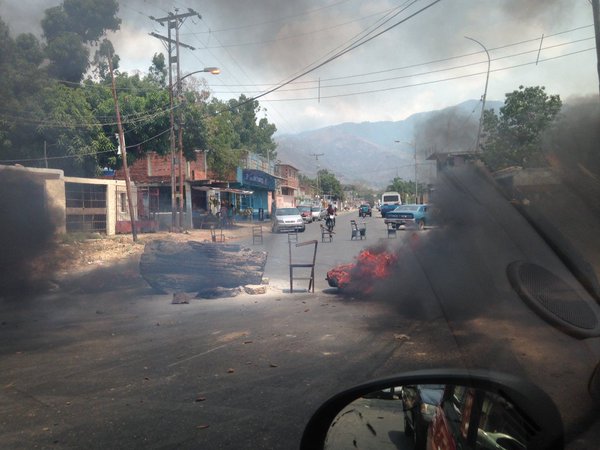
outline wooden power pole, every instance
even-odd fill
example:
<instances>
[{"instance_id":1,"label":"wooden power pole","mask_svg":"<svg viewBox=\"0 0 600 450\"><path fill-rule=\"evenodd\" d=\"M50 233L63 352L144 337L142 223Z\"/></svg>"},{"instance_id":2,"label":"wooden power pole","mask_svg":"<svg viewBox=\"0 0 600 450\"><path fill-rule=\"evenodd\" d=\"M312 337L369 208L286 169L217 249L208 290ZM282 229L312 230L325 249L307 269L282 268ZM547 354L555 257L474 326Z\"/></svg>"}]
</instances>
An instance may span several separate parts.
<instances>
[{"instance_id":1,"label":"wooden power pole","mask_svg":"<svg viewBox=\"0 0 600 450\"><path fill-rule=\"evenodd\" d=\"M125 175L127 197L132 233L133 242L137 242L137 233L135 217L135 212L132 195L127 159L127 155L123 130L118 99L116 91L116 86L112 62L113 53L107 55L110 73L111 74L113 99L115 104L119 140L119 144L122 152L123 164Z\"/></svg>"},{"instance_id":2,"label":"wooden power pole","mask_svg":"<svg viewBox=\"0 0 600 450\"><path fill-rule=\"evenodd\" d=\"M180 65L180 47L196 50L194 47L179 42L179 29L185 19L192 16L201 17L198 13L190 9L187 13L178 14L176 8L174 14L170 13L164 18L151 18L162 25L167 24L168 36L162 36L156 33L149 34L163 41L167 49L168 55L169 77L170 115L171 183L172 231L176 229L183 232L184 188L185 171L183 167L183 148L182 111L178 115L178 146L176 142L175 129L174 101L181 94ZM173 64L176 64L176 82L173 81ZM177 87L177 96L174 95L174 83ZM172 30L175 30L175 39L172 38ZM176 160L178 164L178 170L176 170ZM178 153L176 147L180 147Z\"/></svg>"}]
</instances>

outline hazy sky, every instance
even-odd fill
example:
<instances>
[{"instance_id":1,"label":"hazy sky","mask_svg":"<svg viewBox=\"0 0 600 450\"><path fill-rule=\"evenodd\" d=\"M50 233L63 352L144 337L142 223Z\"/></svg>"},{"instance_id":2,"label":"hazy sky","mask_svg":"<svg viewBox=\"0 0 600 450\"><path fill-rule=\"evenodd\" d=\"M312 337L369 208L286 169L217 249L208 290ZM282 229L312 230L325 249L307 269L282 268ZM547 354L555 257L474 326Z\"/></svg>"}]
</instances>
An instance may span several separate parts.
<instances>
[{"instance_id":1,"label":"hazy sky","mask_svg":"<svg viewBox=\"0 0 600 450\"><path fill-rule=\"evenodd\" d=\"M470 36L487 46L492 60L487 99L499 100L520 85L545 85L548 92L560 94L562 98L599 93L594 42L592 10L588 0L442 0L436 4L363 45L260 100L267 116L283 132L298 132L344 122L399 120L417 112L442 108L470 99L479 99L484 91L487 58L481 47L463 36ZM192 7L203 19L188 18L181 28L181 41L197 48L182 51L182 70L183 74L209 66L220 66L222 75L205 77L215 96L226 99L243 94L253 96L321 62L379 25L378 32L400 22L436 0L320 0L220 0L209 2L190 0L122 0L120 4L121 30L110 36L121 59L121 70L146 72L154 53L165 51L160 41L147 34L154 31L166 36L166 30L148 16L162 17L178 8L181 13ZM39 22L46 8L60 4L58 0L0 0L0 14L14 34L22 32L40 33Z\"/></svg>"}]
</instances>

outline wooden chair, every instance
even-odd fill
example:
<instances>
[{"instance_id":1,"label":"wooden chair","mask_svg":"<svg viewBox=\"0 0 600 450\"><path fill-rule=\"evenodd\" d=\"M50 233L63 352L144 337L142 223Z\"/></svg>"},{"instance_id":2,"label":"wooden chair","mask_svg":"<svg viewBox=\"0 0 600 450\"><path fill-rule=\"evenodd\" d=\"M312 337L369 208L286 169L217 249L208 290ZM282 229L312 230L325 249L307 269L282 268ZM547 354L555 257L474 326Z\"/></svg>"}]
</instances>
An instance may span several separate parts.
<instances>
[{"instance_id":1,"label":"wooden chair","mask_svg":"<svg viewBox=\"0 0 600 450\"><path fill-rule=\"evenodd\" d=\"M328 242L332 242L334 232L329 230L323 225L322 224L320 225L321 231L321 238L322 243L326 242L325 239L329 240L328 241Z\"/></svg>"},{"instance_id":2,"label":"wooden chair","mask_svg":"<svg viewBox=\"0 0 600 450\"><path fill-rule=\"evenodd\" d=\"M391 223L388 223L387 226L387 235L388 239L397 237L397 229L395 225Z\"/></svg>"},{"instance_id":3,"label":"wooden chair","mask_svg":"<svg viewBox=\"0 0 600 450\"><path fill-rule=\"evenodd\" d=\"M211 237L211 241L214 242L218 242L216 241L222 242L224 241L223 230L222 228L219 228L220 232L218 235L216 230L213 224L210 228Z\"/></svg>"},{"instance_id":4,"label":"wooden chair","mask_svg":"<svg viewBox=\"0 0 600 450\"><path fill-rule=\"evenodd\" d=\"M351 220L351 240L360 238L361 240L366 237L366 224L365 224L361 227L360 228L355 220Z\"/></svg>"},{"instance_id":5,"label":"wooden chair","mask_svg":"<svg viewBox=\"0 0 600 450\"><path fill-rule=\"evenodd\" d=\"M263 244L263 232L262 225L255 225L253 226L252 227L252 234L253 244L254 244L258 243Z\"/></svg>"},{"instance_id":6,"label":"wooden chair","mask_svg":"<svg viewBox=\"0 0 600 450\"><path fill-rule=\"evenodd\" d=\"M312 258L312 262L294 262L292 255L292 242L288 241L289 249L289 260L290 282L290 293L293 293L293 280L309 280L308 292L312 291L314 294L314 287L315 283L314 276L315 276L314 272L318 242L317 240L305 241L307 242L295 243L295 248L314 244L314 250ZM308 277L294 277L294 269L310 269L310 273Z\"/></svg>"}]
</instances>

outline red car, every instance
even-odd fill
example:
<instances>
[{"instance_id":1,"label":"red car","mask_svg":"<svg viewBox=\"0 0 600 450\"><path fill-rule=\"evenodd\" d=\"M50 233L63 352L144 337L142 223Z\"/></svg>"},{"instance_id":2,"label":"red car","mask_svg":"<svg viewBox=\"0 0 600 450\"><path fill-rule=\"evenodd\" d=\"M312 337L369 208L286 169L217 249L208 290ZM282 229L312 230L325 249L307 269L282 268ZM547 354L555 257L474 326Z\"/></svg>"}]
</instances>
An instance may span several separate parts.
<instances>
[{"instance_id":1,"label":"red car","mask_svg":"<svg viewBox=\"0 0 600 450\"><path fill-rule=\"evenodd\" d=\"M298 206L297 209L299 210L303 220L306 223L311 223L313 220L313 218L310 206Z\"/></svg>"}]
</instances>

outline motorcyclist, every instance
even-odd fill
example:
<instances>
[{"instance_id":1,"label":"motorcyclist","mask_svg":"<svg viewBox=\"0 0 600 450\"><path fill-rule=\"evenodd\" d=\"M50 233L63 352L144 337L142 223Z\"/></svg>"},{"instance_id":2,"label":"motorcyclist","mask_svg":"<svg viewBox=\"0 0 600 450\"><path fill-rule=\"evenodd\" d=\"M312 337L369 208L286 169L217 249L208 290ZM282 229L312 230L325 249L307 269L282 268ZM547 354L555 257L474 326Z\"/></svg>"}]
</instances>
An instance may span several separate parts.
<instances>
[{"instance_id":1,"label":"motorcyclist","mask_svg":"<svg viewBox=\"0 0 600 450\"><path fill-rule=\"evenodd\" d=\"M336 211L332 204L330 202L327 208L327 217L326 222L329 229L330 230L332 230L335 225L335 217Z\"/></svg>"}]
</instances>

